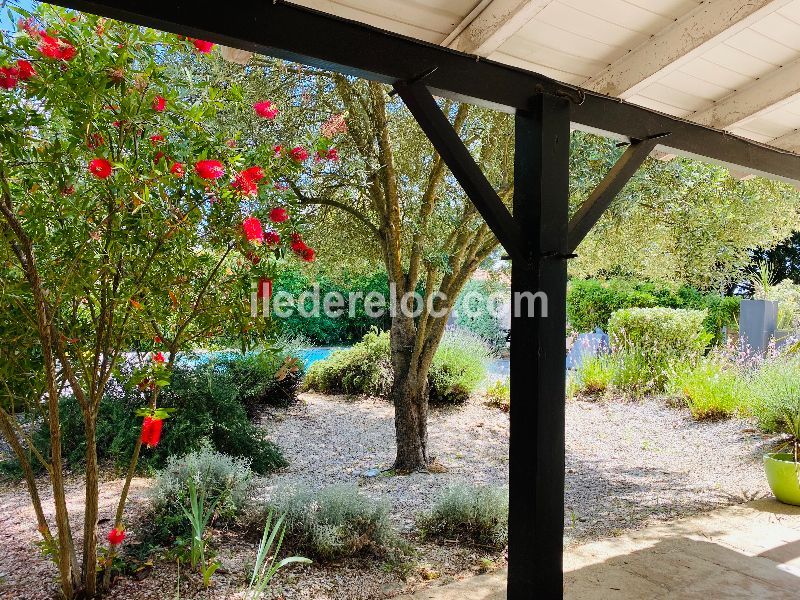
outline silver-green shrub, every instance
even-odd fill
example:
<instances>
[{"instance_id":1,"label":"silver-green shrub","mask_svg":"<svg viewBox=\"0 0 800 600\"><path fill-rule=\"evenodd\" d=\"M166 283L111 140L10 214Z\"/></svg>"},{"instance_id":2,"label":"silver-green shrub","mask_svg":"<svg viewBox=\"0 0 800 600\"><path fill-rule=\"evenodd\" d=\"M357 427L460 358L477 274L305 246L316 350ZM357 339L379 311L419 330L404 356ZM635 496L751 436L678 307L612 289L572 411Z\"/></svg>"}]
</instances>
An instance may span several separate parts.
<instances>
[{"instance_id":1,"label":"silver-green shrub","mask_svg":"<svg viewBox=\"0 0 800 600\"><path fill-rule=\"evenodd\" d=\"M437 537L444 536L470 540L480 544L501 548L508 543L508 514L509 498L507 488L493 485L476 485L459 484L450 487L443 492L436 501L431 511L418 518L420 528L426 536Z\"/></svg>"},{"instance_id":2,"label":"silver-green shrub","mask_svg":"<svg viewBox=\"0 0 800 600\"><path fill-rule=\"evenodd\" d=\"M285 516L286 542L292 549L309 555L321 560L332 560L368 552L379 554L397 544L397 536L390 522L388 504L372 500L351 485L337 485L316 491L306 487L285 488L276 492L263 511Z\"/></svg>"}]
</instances>

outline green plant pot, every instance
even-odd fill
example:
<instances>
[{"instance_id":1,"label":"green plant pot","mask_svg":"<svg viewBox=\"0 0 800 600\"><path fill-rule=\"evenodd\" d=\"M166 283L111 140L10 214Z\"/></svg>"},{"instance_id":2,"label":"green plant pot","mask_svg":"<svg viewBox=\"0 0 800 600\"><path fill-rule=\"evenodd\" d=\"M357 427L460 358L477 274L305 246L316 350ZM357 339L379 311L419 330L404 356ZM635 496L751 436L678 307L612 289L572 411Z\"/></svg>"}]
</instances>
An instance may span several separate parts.
<instances>
[{"instance_id":1,"label":"green plant pot","mask_svg":"<svg viewBox=\"0 0 800 600\"><path fill-rule=\"evenodd\" d=\"M800 463L795 463L793 455L789 453L770 453L764 455L764 466L769 485L776 499L787 504L800 506Z\"/></svg>"}]
</instances>

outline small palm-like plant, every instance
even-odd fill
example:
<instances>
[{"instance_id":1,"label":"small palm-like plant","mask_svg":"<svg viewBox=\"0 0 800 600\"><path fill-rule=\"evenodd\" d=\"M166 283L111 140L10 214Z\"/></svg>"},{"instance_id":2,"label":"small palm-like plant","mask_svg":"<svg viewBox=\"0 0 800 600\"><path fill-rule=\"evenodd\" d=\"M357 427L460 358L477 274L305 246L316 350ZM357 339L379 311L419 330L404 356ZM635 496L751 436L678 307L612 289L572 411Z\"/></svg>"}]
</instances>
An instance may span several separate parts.
<instances>
[{"instance_id":1,"label":"small palm-like plant","mask_svg":"<svg viewBox=\"0 0 800 600\"><path fill-rule=\"evenodd\" d=\"M309 564L313 562L307 558L296 556L288 557L278 561L278 557L282 544L285 532L285 514L278 519L273 526L272 522L273 516L271 511L266 522L248 589L244 600L257 600L269 586L272 579L279 569L293 563ZM271 549L275 546L274 553Z\"/></svg>"}]
</instances>

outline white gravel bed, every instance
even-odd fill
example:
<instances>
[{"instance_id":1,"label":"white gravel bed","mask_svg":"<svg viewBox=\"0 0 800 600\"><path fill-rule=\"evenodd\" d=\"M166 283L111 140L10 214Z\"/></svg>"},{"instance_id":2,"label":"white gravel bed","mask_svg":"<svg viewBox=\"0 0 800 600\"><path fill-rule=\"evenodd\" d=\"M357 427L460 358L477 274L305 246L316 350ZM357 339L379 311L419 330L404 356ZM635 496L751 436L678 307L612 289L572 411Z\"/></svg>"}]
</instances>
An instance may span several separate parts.
<instances>
[{"instance_id":1,"label":"white gravel bed","mask_svg":"<svg viewBox=\"0 0 800 600\"><path fill-rule=\"evenodd\" d=\"M767 494L768 490L759 459L765 442L746 421L736 420L696 423L684 409L668 407L662 399L647 399L640 402L570 400L566 407L566 544L584 541L643 526L654 520L666 520ZM298 483L316 488L339 483L357 484L370 496L390 501L397 523L410 530L416 514L429 508L437 495L454 482L508 484L508 415L474 398L465 406L434 409L429 420L430 452L448 471L444 473L369 478L362 475L370 469L389 469L394 457L394 426L392 405L380 399L304 394L300 403L288 409L270 412L262 421L272 438L280 445L291 465L283 472L269 479L263 493L265 497L284 486Z\"/></svg>"}]
</instances>

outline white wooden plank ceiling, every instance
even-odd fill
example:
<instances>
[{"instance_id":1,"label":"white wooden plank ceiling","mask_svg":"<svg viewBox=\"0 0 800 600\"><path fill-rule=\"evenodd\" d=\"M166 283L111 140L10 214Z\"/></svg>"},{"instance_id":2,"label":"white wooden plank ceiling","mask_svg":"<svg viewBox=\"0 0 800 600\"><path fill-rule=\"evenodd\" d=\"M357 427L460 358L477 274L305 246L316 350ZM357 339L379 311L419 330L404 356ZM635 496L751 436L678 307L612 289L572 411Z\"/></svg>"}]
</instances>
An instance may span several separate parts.
<instances>
[{"instance_id":1,"label":"white wooden plank ceiling","mask_svg":"<svg viewBox=\"0 0 800 600\"><path fill-rule=\"evenodd\" d=\"M538 72L566 83L574 84L640 105L794 152L800 152L800 0L297 0L299 4L479 56Z\"/></svg>"}]
</instances>

